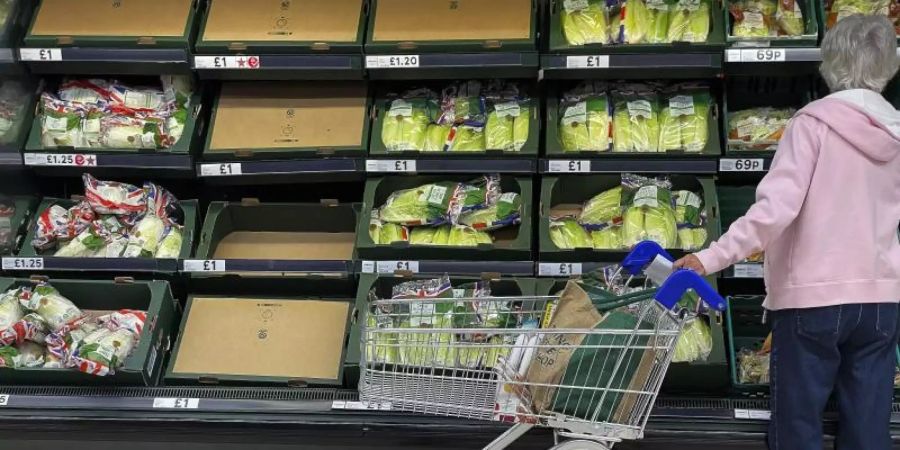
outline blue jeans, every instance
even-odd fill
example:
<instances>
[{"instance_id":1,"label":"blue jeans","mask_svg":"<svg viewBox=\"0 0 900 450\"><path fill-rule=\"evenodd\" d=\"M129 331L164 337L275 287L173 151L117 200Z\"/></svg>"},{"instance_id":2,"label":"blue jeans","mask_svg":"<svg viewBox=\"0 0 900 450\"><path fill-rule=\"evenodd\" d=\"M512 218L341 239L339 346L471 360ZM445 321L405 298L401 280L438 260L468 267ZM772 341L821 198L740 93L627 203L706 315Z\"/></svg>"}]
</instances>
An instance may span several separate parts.
<instances>
[{"instance_id":1,"label":"blue jeans","mask_svg":"<svg viewBox=\"0 0 900 450\"><path fill-rule=\"evenodd\" d=\"M895 351L898 341L898 305L893 303L846 305L807 309L780 310L772 312L773 344L770 362L771 404L773 414L769 429L769 450L823 450L822 420L825 407L833 391L839 407L838 435L835 444L835 450L891 450L890 421L896 360Z\"/></svg>"}]
</instances>

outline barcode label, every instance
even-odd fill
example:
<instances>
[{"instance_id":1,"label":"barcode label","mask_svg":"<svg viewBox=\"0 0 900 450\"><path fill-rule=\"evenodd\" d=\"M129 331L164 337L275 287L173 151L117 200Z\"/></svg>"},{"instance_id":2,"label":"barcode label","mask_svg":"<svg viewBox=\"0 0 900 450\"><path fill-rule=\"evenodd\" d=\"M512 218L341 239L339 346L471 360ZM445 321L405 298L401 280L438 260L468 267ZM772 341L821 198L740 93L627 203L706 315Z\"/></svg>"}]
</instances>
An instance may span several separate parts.
<instances>
[{"instance_id":1,"label":"barcode label","mask_svg":"<svg viewBox=\"0 0 900 450\"><path fill-rule=\"evenodd\" d=\"M736 264L734 267L734 278L764 278L764 270L762 264L749 264L745 263L743 264Z\"/></svg>"},{"instance_id":2,"label":"barcode label","mask_svg":"<svg viewBox=\"0 0 900 450\"><path fill-rule=\"evenodd\" d=\"M332 409L349 410L366 410L389 411L393 408L390 402L374 402L352 401L333 401Z\"/></svg>"},{"instance_id":3,"label":"barcode label","mask_svg":"<svg viewBox=\"0 0 900 450\"><path fill-rule=\"evenodd\" d=\"M735 419L750 420L771 420L771 412L766 410L740 409L734 409L734 415Z\"/></svg>"}]
</instances>

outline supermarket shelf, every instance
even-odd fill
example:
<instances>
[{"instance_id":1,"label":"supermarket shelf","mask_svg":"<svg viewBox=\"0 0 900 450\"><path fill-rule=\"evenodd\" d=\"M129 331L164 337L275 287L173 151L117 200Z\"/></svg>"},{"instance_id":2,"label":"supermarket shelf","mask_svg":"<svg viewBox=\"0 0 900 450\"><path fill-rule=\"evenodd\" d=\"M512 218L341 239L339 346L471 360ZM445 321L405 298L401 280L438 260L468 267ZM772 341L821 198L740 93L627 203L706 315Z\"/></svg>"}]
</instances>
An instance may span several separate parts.
<instances>
[{"instance_id":1,"label":"supermarket shelf","mask_svg":"<svg viewBox=\"0 0 900 450\"><path fill-rule=\"evenodd\" d=\"M194 169L191 156L186 154L142 153L112 154L78 153L51 153L25 152L24 157L24 164L44 174L53 175L79 175L86 171L97 173L109 173L121 175L123 169L140 172L153 171L154 177L179 178L192 177Z\"/></svg>"},{"instance_id":2,"label":"supermarket shelf","mask_svg":"<svg viewBox=\"0 0 900 450\"><path fill-rule=\"evenodd\" d=\"M480 276L490 274L496 274L502 276L534 276L535 270L535 264L531 261L428 261L414 261L410 260L398 261L361 261L360 273L395 274L399 275L415 273L429 274L471 275Z\"/></svg>"},{"instance_id":3,"label":"supermarket shelf","mask_svg":"<svg viewBox=\"0 0 900 450\"><path fill-rule=\"evenodd\" d=\"M718 170L719 162L717 158L676 158L654 157L636 157L619 157L584 159L545 159L541 161L540 173L545 174L576 173L612 173L631 172L654 173L676 173L715 174Z\"/></svg>"},{"instance_id":4,"label":"supermarket shelf","mask_svg":"<svg viewBox=\"0 0 900 450\"><path fill-rule=\"evenodd\" d=\"M2 257L2 267L5 271L29 274L33 273L59 271L84 272L114 272L119 273L176 272L179 266L176 259L136 258L75 258L47 256L45 257Z\"/></svg>"},{"instance_id":5,"label":"supermarket shelf","mask_svg":"<svg viewBox=\"0 0 900 450\"><path fill-rule=\"evenodd\" d=\"M409 54L397 55L366 55L365 64L370 79L410 80L425 79L443 79L488 77L501 78L533 78L537 76L539 67L539 58L536 52L510 53L493 52L489 53L440 53L413 55Z\"/></svg>"},{"instance_id":6,"label":"supermarket shelf","mask_svg":"<svg viewBox=\"0 0 900 450\"><path fill-rule=\"evenodd\" d=\"M346 276L354 273L355 264L353 261L299 260L237 259L200 260L192 259L181 261L180 268L183 272L201 275L217 276L239 273L282 274L288 273L295 274L328 275Z\"/></svg>"},{"instance_id":7,"label":"supermarket shelf","mask_svg":"<svg viewBox=\"0 0 900 450\"><path fill-rule=\"evenodd\" d=\"M369 173L478 173L491 172L495 173L532 174L536 172L536 160L512 157L498 158L475 158L439 157L437 158L381 159L367 159L365 170Z\"/></svg>"},{"instance_id":8,"label":"supermarket shelf","mask_svg":"<svg viewBox=\"0 0 900 450\"><path fill-rule=\"evenodd\" d=\"M601 78L605 79L628 78L659 78L663 72L666 79L693 78L714 78L723 76L723 58L721 53L649 53L645 54L602 54L580 55L541 55L541 66L545 79L592 79Z\"/></svg>"},{"instance_id":9,"label":"supermarket shelf","mask_svg":"<svg viewBox=\"0 0 900 450\"><path fill-rule=\"evenodd\" d=\"M9 169L18 169L23 167L24 165L22 154L18 152L0 152L0 170Z\"/></svg>"},{"instance_id":10,"label":"supermarket shelf","mask_svg":"<svg viewBox=\"0 0 900 450\"><path fill-rule=\"evenodd\" d=\"M19 59L27 65L32 72L38 74L131 75L189 73L191 68L187 51L182 49L148 48L144 49L71 47L65 48L18 48Z\"/></svg>"},{"instance_id":11,"label":"supermarket shelf","mask_svg":"<svg viewBox=\"0 0 900 450\"><path fill-rule=\"evenodd\" d=\"M364 75L362 55L306 55L272 54L255 56L215 55L195 55L192 60L192 67L202 79L241 80L308 80L363 79Z\"/></svg>"},{"instance_id":12,"label":"supermarket shelf","mask_svg":"<svg viewBox=\"0 0 900 450\"><path fill-rule=\"evenodd\" d=\"M220 185L229 184L233 185L242 184L269 184L303 182L338 181L349 181L363 179L365 170L365 161L360 158L312 158L310 159L251 161L210 161L198 163L196 169L197 175L207 183Z\"/></svg>"}]
</instances>

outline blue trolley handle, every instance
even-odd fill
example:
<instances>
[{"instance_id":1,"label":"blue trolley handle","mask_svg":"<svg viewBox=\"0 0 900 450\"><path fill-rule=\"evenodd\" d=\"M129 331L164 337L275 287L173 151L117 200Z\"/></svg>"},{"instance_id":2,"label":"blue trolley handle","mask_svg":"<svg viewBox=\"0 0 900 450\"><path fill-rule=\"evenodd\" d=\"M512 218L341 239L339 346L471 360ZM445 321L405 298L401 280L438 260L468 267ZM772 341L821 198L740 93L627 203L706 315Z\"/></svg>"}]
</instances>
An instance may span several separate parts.
<instances>
[{"instance_id":1,"label":"blue trolley handle","mask_svg":"<svg viewBox=\"0 0 900 450\"><path fill-rule=\"evenodd\" d=\"M663 283L659 288L655 297L658 302L669 309L673 309L688 290L692 290L698 294L700 298L712 308L718 311L724 311L727 306L725 301L706 280L694 271L681 269L673 272ZM671 261L675 261L673 257L669 254L658 244L652 241L644 241L637 244L622 262L623 269L634 275L640 275L644 268L652 262L659 255Z\"/></svg>"}]
</instances>

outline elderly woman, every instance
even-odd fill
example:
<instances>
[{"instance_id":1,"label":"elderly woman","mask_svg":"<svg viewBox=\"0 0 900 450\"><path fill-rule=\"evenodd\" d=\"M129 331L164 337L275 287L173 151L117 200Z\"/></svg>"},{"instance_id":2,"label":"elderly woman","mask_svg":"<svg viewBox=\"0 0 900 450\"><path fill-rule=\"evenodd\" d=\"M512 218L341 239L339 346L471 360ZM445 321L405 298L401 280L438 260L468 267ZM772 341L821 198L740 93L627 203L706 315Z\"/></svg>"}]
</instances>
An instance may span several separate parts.
<instances>
[{"instance_id":1,"label":"elderly woman","mask_svg":"<svg viewBox=\"0 0 900 450\"><path fill-rule=\"evenodd\" d=\"M898 331L898 302L900 298L900 241L897 234L900 221L900 114L879 94L898 71L897 45L894 27L885 17L846 17L827 33L822 44L823 61L820 72L833 93L801 109L790 123L778 147L770 171L757 188L756 203L711 248L683 258L676 264L704 274L718 272L758 251L765 251L765 277L768 295L764 305L772 321L773 339L770 373L773 416L770 424L769 447L773 450L821 450L823 409L834 390L841 413L836 448L843 450L886 450L892 448L889 429Z\"/></svg>"}]
</instances>

